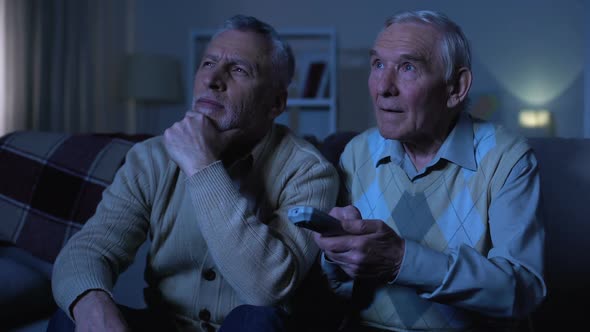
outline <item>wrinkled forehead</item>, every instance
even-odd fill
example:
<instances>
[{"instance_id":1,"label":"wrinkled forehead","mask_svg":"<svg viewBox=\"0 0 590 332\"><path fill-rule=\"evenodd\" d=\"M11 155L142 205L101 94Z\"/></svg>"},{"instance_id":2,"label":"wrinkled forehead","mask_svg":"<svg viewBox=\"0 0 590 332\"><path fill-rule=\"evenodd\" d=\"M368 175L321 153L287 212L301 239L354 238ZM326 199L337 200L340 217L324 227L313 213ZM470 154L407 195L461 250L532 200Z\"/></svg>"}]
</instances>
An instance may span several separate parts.
<instances>
[{"instance_id":1,"label":"wrinkled forehead","mask_svg":"<svg viewBox=\"0 0 590 332\"><path fill-rule=\"evenodd\" d=\"M387 27L380 32L377 37L374 44L373 49L376 53L399 54L409 54L422 57L426 60L430 60L439 55L437 51L440 45L441 33L431 26L426 24L418 23L409 22L405 23L395 23Z\"/></svg>"},{"instance_id":2,"label":"wrinkled forehead","mask_svg":"<svg viewBox=\"0 0 590 332\"><path fill-rule=\"evenodd\" d=\"M262 35L252 31L229 30L219 33L215 38L211 40L205 52L205 55L220 57L227 57L233 59L238 59L252 63L259 67L263 68L270 67L272 50L272 45L270 41Z\"/></svg>"}]
</instances>

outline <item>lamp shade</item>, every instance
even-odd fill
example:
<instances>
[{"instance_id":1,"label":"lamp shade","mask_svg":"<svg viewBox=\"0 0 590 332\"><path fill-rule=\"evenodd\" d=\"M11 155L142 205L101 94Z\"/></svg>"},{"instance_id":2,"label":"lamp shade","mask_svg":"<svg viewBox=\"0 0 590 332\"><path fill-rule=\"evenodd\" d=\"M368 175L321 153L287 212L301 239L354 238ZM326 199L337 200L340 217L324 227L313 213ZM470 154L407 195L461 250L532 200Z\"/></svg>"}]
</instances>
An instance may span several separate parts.
<instances>
[{"instance_id":1,"label":"lamp shade","mask_svg":"<svg viewBox=\"0 0 590 332\"><path fill-rule=\"evenodd\" d=\"M123 81L125 82L123 95L125 99L133 100L139 103L177 103L182 102L183 96L181 73L181 66L179 61L173 57L165 55L145 54L133 54L127 56L124 69L125 76Z\"/></svg>"}]
</instances>

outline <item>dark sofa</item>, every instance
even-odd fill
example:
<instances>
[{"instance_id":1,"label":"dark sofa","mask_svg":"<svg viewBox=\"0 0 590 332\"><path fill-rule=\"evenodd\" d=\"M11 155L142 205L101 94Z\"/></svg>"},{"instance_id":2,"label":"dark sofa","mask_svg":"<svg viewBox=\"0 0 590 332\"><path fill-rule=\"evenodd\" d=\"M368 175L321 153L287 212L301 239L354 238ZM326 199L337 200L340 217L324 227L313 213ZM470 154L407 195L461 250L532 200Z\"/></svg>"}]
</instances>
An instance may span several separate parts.
<instances>
[{"instance_id":1,"label":"dark sofa","mask_svg":"<svg viewBox=\"0 0 590 332\"><path fill-rule=\"evenodd\" d=\"M124 162L125 154L134 143L146 139L149 135L97 134L72 134L30 131L20 131L3 136L0 140L0 281L2 287L0 294L0 330L29 331L44 331L48 316L56 309L51 293L50 281L53 261L67 240L81 228L84 223L94 212L104 190L111 182L115 173ZM142 303L141 294L132 291L133 287L127 287L141 282L142 272L133 267L127 274L133 274L127 285L120 283L116 293L122 301L134 306Z\"/></svg>"},{"instance_id":2,"label":"dark sofa","mask_svg":"<svg viewBox=\"0 0 590 332\"><path fill-rule=\"evenodd\" d=\"M123 164L125 154L133 144L151 136L148 135L96 134L73 134L27 131L19 131L0 137L0 285L0 331L44 331L50 314L56 308L51 296L50 282L52 263L62 246L82 225L93 212L104 188L109 184L118 168ZM590 139L537 138L529 139L540 161L547 230L546 276L549 287L548 298L532 317L526 329L539 331L568 330L583 320L583 307L578 305L588 299L590 278L590 241L585 238L590 230L590 201L586 192L590 187L590 174L586 169L590 162ZM114 290L115 300L132 307L143 307L142 290L144 286L143 275L147 245L140 247L136 260L119 278ZM315 141L319 150L335 164L345 144L356 133L350 132L339 132L328 137L322 142Z\"/></svg>"}]
</instances>

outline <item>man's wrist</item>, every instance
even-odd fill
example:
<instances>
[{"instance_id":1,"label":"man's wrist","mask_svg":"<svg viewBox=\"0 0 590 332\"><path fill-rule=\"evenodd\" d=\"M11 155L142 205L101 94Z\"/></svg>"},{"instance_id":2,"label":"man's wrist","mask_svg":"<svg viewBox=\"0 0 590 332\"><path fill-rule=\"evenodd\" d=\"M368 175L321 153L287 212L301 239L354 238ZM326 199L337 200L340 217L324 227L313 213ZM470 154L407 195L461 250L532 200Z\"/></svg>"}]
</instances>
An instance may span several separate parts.
<instances>
[{"instance_id":1,"label":"man's wrist","mask_svg":"<svg viewBox=\"0 0 590 332\"><path fill-rule=\"evenodd\" d=\"M191 167L187 168L183 168L181 167L182 170L186 175L189 178L203 170L217 163L218 162L222 162L219 160L214 160L209 163L204 165L198 164L192 165Z\"/></svg>"},{"instance_id":2,"label":"man's wrist","mask_svg":"<svg viewBox=\"0 0 590 332\"><path fill-rule=\"evenodd\" d=\"M97 303L103 303L110 302L115 303L111 297L108 293L101 289L91 289L84 292L76 298L69 308L70 316L75 320L77 320L77 315L83 314L88 309L98 309Z\"/></svg>"}]
</instances>

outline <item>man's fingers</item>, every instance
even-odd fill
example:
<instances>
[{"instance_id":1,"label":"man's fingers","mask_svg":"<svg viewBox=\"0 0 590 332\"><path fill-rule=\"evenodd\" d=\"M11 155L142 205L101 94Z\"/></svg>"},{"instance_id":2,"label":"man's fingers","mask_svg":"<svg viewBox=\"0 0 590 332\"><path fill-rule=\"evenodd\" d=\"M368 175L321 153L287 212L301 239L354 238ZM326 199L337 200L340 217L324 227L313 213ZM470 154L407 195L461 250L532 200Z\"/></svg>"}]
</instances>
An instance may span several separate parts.
<instances>
[{"instance_id":1,"label":"man's fingers","mask_svg":"<svg viewBox=\"0 0 590 332\"><path fill-rule=\"evenodd\" d=\"M342 207L333 207L329 214L334 217L341 220L346 219L362 219L361 215L359 211L355 206L349 205L350 206Z\"/></svg>"},{"instance_id":2,"label":"man's fingers","mask_svg":"<svg viewBox=\"0 0 590 332\"><path fill-rule=\"evenodd\" d=\"M187 119L193 118L198 119L196 118L201 118L206 117L202 114L197 112L191 111L187 111L185 114L184 118Z\"/></svg>"},{"instance_id":3,"label":"man's fingers","mask_svg":"<svg viewBox=\"0 0 590 332\"><path fill-rule=\"evenodd\" d=\"M350 254L336 253L325 253L327 258L334 263L338 265L342 269L350 276L354 278L359 277L364 277L375 276L379 274L382 269L378 262L374 263L363 261L359 261L354 259Z\"/></svg>"},{"instance_id":4,"label":"man's fingers","mask_svg":"<svg viewBox=\"0 0 590 332\"><path fill-rule=\"evenodd\" d=\"M350 242L354 241L354 237L347 235L326 237L319 234L315 236L316 242L321 249L326 252L331 253L339 253L348 252L356 247Z\"/></svg>"},{"instance_id":5,"label":"man's fingers","mask_svg":"<svg viewBox=\"0 0 590 332\"><path fill-rule=\"evenodd\" d=\"M188 121L190 123L195 123L200 125L201 126L209 126L213 127L216 131L219 131L219 129L216 122L211 118L201 113L192 111L187 111L185 114L184 121Z\"/></svg>"},{"instance_id":6,"label":"man's fingers","mask_svg":"<svg viewBox=\"0 0 590 332\"><path fill-rule=\"evenodd\" d=\"M354 278L383 278L389 280L391 280L394 275L395 269L391 264L387 264L387 259L381 256L368 252L348 252L344 253L324 252L327 258L334 263L339 265L348 275Z\"/></svg>"},{"instance_id":7,"label":"man's fingers","mask_svg":"<svg viewBox=\"0 0 590 332\"><path fill-rule=\"evenodd\" d=\"M319 235L315 237L316 242L321 249L325 251L340 252L347 252L361 245L360 243L364 241L363 237L359 237L359 235L365 235L374 234L380 231L385 227L388 227L382 221L376 220L362 220L358 219L352 220L341 219L340 222L344 230L351 235L323 236Z\"/></svg>"},{"instance_id":8,"label":"man's fingers","mask_svg":"<svg viewBox=\"0 0 590 332\"><path fill-rule=\"evenodd\" d=\"M349 205L343 208L343 214L345 219L362 219L361 213L360 212L356 207L352 205Z\"/></svg>"},{"instance_id":9,"label":"man's fingers","mask_svg":"<svg viewBox=\"0 0 590 332\"><path fill-rule=\"evenodd\" d=\"M351 234L357 235L361 235L375 233L381 230L384 224L381 220L372 220L364 219L366 220L356 219L341 219L341 224L344 230Z\"/></svg>"}]
</instances>

